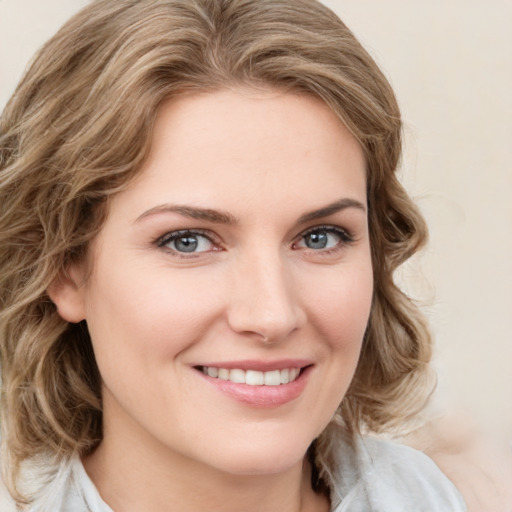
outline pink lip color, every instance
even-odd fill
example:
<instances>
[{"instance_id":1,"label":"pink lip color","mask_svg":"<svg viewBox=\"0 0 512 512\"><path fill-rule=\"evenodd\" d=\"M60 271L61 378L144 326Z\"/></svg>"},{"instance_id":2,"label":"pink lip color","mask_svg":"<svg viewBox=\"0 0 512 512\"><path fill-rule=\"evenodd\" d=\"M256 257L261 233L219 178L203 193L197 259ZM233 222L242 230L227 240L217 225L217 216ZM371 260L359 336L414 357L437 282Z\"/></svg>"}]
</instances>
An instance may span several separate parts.
<instances>
[{"instance_id":1,"label":"pink lip color","mask_svg":"<svg viewBox=\"0 0 512 512\"><path fill-rule=\"evenodd\" d=\"M259 408L274 408L286 404L299 397L302 393L307 383L312 366L306 366L299 364L283 365L281 360L278 367L274 366L268 369L259 369L263 366L267 368L269 364L263 363L258 367L252 364L246 368L238 362L233 366L223 363L218 365L210 363L208 366L213 367L233 369L251 369L259 371L271 371L275 369L279 369L295 367L302 368L300 375L291 383L274 386L253 386L210 377L199 371L198 375L220 392L246 405Z\"/></svg>"}]
</instances>

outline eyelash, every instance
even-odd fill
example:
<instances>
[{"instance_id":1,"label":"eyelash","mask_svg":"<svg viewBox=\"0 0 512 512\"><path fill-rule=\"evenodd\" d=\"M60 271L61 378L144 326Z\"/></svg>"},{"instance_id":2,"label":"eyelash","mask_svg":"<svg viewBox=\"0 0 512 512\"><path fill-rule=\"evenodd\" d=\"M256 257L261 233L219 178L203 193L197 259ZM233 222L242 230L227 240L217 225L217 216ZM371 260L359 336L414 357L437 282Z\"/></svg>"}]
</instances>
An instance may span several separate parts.
<instances>
[{"instance_id":1,"label":"eyelash","mask_svg":"<svg viewBox=\"0 0 512 512\"><path fill-rule=\"evenodd\" d=\"M166 246L172 242L181 238L185 238L186 236L195 237L202 237L209 241L210 243L218 246L220 242L211 232L204 230L196 229L192 230L186 229L184 230L179 230L170 232L159 238L155 242L158 247L167 251L172 254L182 258L191 258L196 257L204 252L210 252L208 251L202 251L199 253L194 253L192 252L189 254L175 250Z\"/></svg>"},{"instance_id":2,"label":"eyelash","mask_svg":"<svg viewBox=\"0 0 512 512\"><path fill-rule=\"evenodd\" d=\"M334 247L326 249L317 250L309 248L313 252L324 255L328 255L339 250L348 245L352 244L355 240L352 234L347 230L343 228L338 227L331 225L321 225L319 226L315 226L309 229L302 233L299 237L300 240L304 240L307 236L312 234L316 232L326 232L338 236L340 240Z\"/></svg>"},{"instance_id":3,"label":"eyelash","mask_svg":"<svg viewBox=\"0 0 512 512\"><path fill-rule=\"evenodd\" d=\"M188 254L166 246L174 241L187 236L194 237L200 237L204 238L214 245L219 246L221 241L209 231L198 229L186 229L184 230L179 230L167 233L153 242L157 247L163 249L177 257L184 258L192 258L197 257L201 254L208 251L192 252ZM323 249L304 248L318 254L328 255L341 249L345 246L352 244L354 241L354 237L348 230L338 227L330 225L321 225L312 227L299 235L293 245L294 247L300 241L305 239L307 236L317 232L325 232L338 236L340 240L334 247ZM222 249L214 249L214 251L218 251Z\"/></svg>"}]
</instances>

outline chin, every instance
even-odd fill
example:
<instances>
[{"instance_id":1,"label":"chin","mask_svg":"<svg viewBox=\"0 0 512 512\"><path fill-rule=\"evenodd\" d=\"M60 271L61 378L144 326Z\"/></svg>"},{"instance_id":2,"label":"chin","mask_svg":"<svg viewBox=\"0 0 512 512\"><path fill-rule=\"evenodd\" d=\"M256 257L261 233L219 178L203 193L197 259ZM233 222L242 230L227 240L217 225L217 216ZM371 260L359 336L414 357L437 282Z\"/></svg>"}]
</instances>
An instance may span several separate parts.
<instances>
[{"instance_id":1,"label":"chin","mask_svg":"<svg viewBox=\"0 0 512 512\"><path fill-rule=\"evenodd\" d=\"M260 442L248 443L246 439L243 444L232 443L227 449L219 450L217 445L215 449L208 453L208 457L211 461L211 465L224 472L235 475L269 475L285 472L301 464L312 440L296 440L296 443L282 437L270 442Z\"/></svg>"}]
</instances>

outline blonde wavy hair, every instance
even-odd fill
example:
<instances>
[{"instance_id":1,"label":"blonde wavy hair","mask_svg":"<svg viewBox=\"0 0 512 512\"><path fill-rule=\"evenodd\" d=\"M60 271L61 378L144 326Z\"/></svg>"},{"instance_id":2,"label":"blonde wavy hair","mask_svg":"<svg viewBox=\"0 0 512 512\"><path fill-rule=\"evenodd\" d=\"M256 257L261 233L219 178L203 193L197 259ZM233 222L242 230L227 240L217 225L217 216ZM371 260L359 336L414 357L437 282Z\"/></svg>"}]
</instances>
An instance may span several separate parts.
<instances>
[{"instance_id":1,"label":"blonde wavy hair","mask_svg":"<svg viewBox=\"0 0 512 512\"><path fill-rule=\"evenodd\" d=\"M373 305L356 374L336 417L315 445L318 460L328 459L329 443L337 423L350 432L384 430L411 416L423 403L429 389L431 342L425 323L415 304L393 283L394 270L424 244L427 232L421 216L395 176L401 153L401 117L393 91L374 61L334 13L316 0L96 0L76 15L39 51L0 118L0 294L1 420L5 482L20 501L15 486L22 462L38 454L51 453L59 459L92 451L102 439L102 407L99 375L86 325L64 322L46 291L71 263L83 258L108 214L108 198L125 187L137 173L148 153L156 111L165 100L190 91L204 91L241 86L266 87L309 94L324 100L360 142L366 156L370 235L375 282Z\"/></svg>"}]
</instances>

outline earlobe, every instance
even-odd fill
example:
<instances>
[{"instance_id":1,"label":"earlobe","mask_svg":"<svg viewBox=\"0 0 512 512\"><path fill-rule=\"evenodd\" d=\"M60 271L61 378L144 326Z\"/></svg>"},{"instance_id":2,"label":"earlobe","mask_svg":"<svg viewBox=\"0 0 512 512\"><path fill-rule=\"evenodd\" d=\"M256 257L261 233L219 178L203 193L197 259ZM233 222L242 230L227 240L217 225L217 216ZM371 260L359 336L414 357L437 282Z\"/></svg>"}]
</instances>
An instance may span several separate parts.
<instances>
[{"instance_id":1,"label":"earlobe","mask_svg":"<svg viewBox=\"0 0 512 512\"><path fill-rule=\"evenodd\" d=\"M72 323L77 323L85 319L85 313L84 290L83 282L77 269L72 268L56 277L47 290L48 295L57 308L59 315L65 320Z\"/></svg>"}]
</instances>

